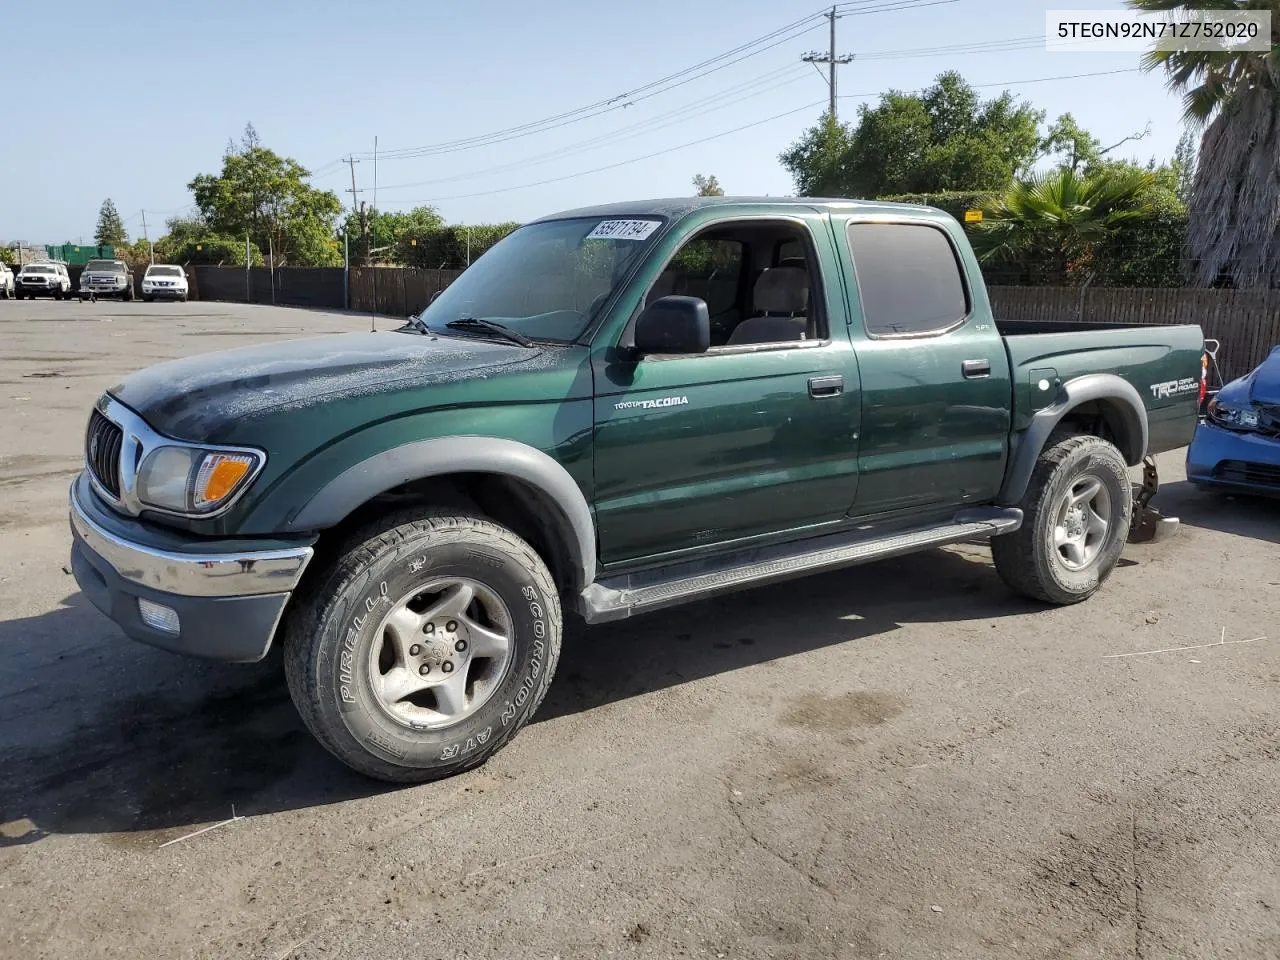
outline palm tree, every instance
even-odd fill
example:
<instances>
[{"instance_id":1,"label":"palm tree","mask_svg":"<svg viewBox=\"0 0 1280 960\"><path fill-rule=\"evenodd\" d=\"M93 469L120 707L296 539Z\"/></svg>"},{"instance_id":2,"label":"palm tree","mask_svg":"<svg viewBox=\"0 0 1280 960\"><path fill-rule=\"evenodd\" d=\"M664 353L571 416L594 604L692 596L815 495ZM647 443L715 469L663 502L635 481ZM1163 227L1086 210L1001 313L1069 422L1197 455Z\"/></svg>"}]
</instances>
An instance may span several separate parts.
<instances>
[{"instance_id":1,"label":"palm tree","mask_svg":"<svg viewBox=\"0 0 1280 960\"><path fill-rule=\"evenodd\" d=\"M1186 121L1203 132L1188 211L1187 252L1192 263L1192 280L1198 286L1280 287L1280 0L1127 0L1130 7L1148 14L1175 10L1206 11L1270 11L1272 16L1271 48L1268 52L1158 51L1147 54L1142 63L1147 70L1164 67L1169 87L1183 96Z\"/></svg>"},{"instance_id":2,"label":"palm tree","mask_svg":"<svg viewBox=\"0 0 1280 960\"><path fill-rule=\"evenodd\" d=\"M1003 263L1016 265L1025 280L1062 286L1090 272L1097 247L1114 236L1128 222L1148 214L1147 195L1154 183L1153 175L1141 170L1103 171L1089 176L1066 168L1058 168L1016 181L984 210L984 219L973 232L973 243L980 259L987 264Z\"/></svg>"}]
</instances>

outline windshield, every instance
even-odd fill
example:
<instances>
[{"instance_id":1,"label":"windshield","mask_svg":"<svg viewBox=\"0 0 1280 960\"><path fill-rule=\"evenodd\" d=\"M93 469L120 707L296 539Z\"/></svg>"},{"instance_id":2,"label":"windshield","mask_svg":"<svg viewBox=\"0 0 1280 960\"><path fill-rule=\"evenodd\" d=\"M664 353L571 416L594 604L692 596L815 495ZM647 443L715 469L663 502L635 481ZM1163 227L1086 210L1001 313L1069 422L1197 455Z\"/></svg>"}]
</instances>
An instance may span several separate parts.
<instances>
[{"instance_id":1,"label":"windshield","mask_svg":"<svg viewBox=\"0 0 1280 960\"><path fill-rule=\"evenodd\" d=\"M434 330L443 330L449 322L470 318L496 321L532 339L556 342L572 342L584 331L599 306L650 245L661 223L657 218L621 220L592 217L536 223L519 228L483 255L424 310L420 318Z\"/></svg>"},{"instance_id":2,"label":"windshield","mask_svg":"<svg viewBox=\"0 0 1280 960\"><path fill-rule=\"evenodd\" d=\"M182 271L177 266L150 266L146 272L146 276L182 276Z\"/></svg>"},{"instance_id":3,"label":"windshield","mask_svg":"<svg viewBox=\"0 0 1280 960\"><path fill-rule=\"evenodd\" d=\"M31 274L51 274L56 271L51 267L43 266L32 266L28 265L23 267L20 272Z\"/></svg>"},{"instance_id":4,"label":"windshield","mask_svg":"<svg viewBox=\"0 0 1280 960\"><path fill-rule=\"evenodd\" d=\"M89 260L85 267L85 271L100 272L124 272L124 268L123 264L112 261L102 260Z\"/></svg>"}]
</instances>

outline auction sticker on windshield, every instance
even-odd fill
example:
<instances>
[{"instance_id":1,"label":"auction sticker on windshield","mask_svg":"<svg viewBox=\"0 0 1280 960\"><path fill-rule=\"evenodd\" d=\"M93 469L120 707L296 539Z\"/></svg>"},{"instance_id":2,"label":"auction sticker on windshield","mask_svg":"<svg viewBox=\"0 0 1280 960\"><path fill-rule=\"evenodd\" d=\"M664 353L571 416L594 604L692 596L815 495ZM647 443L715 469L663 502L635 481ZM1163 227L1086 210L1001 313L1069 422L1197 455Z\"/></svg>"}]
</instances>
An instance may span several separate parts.
<instances>
[{"instance_id":1,"label":"auction sticker on windshield","mask_svg":"<svg viewBox=\"0 0 1280 960\"><path fill-rule=\"evenodd\" d=\"M654 232L661 223L656 220L605 220L598 224L584 239L644 240Z\"/></svg>"}]
</instances>

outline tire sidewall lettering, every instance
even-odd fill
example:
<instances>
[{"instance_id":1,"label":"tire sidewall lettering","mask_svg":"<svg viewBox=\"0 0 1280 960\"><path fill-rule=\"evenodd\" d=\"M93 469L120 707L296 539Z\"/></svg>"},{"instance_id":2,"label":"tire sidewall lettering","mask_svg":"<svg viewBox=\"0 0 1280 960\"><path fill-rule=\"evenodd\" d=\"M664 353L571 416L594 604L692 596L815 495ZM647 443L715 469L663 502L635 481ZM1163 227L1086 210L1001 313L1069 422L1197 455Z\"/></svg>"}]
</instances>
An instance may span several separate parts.
<instances>
[{"instance_id":1,"label":"tire sidewall lettering","mask_svg":"<svg viewBox=\"0 0 1280 960\"><path fill-rule=\"evenodd\" d=\"M548 610L554 608L554 598L546 598L533 580L526 559L489 552L467 536L433 536L428 544L417 539L372 561L370 578L347 606L348 614L335 625L340 634L329 639L330 653L320 658L320 668L328 674L323 678L348 732L366 751L398 764L423 767L460 763L491 744L502 730L510 728L539 697L534 695L548 674L546 638L557 626L549 621ZM504 678L487 703L458 724L442 730L407 727L388 716L375 700L370 679L370 653L378 626L397 600L417 586L439 576L458 576L484 582L502 598L512 618L513 659Z\"/></svg>"}]
</instances>

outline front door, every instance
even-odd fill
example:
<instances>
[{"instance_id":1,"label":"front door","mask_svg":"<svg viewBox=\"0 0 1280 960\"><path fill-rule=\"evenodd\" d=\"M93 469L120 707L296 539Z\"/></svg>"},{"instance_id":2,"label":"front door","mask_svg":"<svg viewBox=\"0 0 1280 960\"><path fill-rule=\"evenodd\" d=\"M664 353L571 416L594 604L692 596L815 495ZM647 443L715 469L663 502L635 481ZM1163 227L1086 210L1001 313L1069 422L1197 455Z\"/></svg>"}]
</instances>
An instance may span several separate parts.
<instances>
[{"instance_id":1,"label":"front door","mask_svg":"<svg viewBox=\"0 0 1280 960\"><path fill-rule=\"evenodd\" d=\"M830 301L815 278L819 256L810 231L799 223L750 220L696 231L652 284L649 300L671 291L707 298L713 325L712 348L705 354L600 360L595 369L595 502L601 560L607 564L694 549L841 520L846 513L857 484L856 446L860 405L857 370L845 327L841 285L833 282ZM784 280L802 284L807 270L814 302L805 304L809 317L786 316L780 327L809 324L810 333L795 341L735 343L736 326L772 307L787 308ZM810 256L780 263L781 240L801 239ZM837 336L828 334L828 316L839 317ZM828 242L822 255L839 272Z\"/></svg>"}]
</instances>

